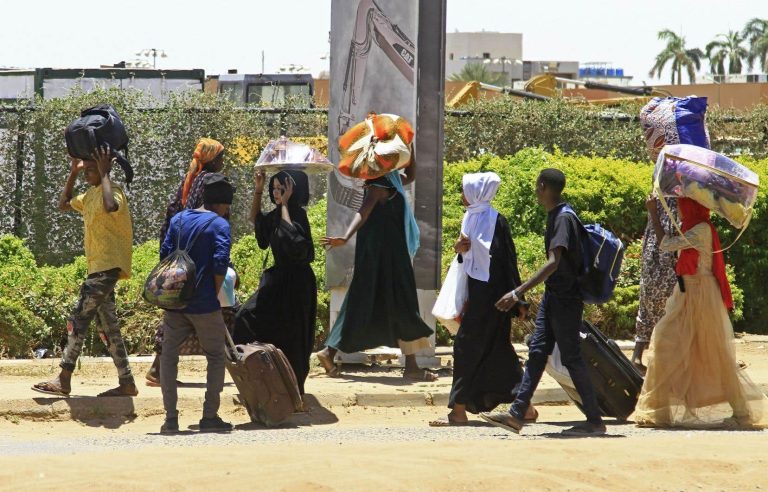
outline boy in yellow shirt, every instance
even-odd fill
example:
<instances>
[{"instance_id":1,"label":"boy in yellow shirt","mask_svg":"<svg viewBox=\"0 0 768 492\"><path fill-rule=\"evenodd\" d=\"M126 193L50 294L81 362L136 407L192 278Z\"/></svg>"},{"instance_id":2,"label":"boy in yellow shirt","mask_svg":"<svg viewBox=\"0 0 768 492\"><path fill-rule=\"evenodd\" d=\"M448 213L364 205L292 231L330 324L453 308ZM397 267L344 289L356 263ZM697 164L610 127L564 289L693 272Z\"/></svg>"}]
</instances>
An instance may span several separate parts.
<instances>
[{"instance_id":1,"label":"boy in yellow shirt","mask_svg":"<svg viewBox=\"0 0 768 492\"><path fill-rule=\"evenodd\" d=\"M138 393L128 360L125 345L119 329L115 303L115 287L118 280L129 278L131 273L132 247L132 222L127 200L121 188L112 184L110 177L111 168L116 159L107 146L95 149L92 160L71 159L71 170L59 200L59 208L63 211L77 211L83 215L85 236L84 246L88 269L88 276L81 288L79 300L67 323L68 339L60 365L61 371L54 379L34 385L32 389L44 393L66 396L71 392L71 376L80 353L91 321L95 318L100 337L109 350L118 372L119 386L102 393L97 396L136 396ZM73 189L81 171L91 188L83 194L73 197Z\"/></svg>"}]
</instances>

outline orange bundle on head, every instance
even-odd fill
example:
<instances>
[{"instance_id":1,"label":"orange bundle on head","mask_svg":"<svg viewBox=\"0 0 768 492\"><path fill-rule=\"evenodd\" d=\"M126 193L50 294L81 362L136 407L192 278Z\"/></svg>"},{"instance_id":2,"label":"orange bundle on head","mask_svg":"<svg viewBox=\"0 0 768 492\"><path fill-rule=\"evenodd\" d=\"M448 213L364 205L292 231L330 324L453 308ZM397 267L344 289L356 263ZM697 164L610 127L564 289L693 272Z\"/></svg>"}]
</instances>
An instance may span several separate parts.
<instances>
[{"instance_id":1,"label":"orange bundle on head","mask_svg":"<svg viewBox=\"0 0 768 492\"><path fill-rule=\"evenodd\" d=\"M411 145L414 135L413 129L408 121L398 115L370 113L366 120L356 125L339 138L339 148L341 159L338 166L340 172L346 176L362 179L375 179L393 171L405 168L410 164L411 156Z\"/></svg>"}]
</instances>

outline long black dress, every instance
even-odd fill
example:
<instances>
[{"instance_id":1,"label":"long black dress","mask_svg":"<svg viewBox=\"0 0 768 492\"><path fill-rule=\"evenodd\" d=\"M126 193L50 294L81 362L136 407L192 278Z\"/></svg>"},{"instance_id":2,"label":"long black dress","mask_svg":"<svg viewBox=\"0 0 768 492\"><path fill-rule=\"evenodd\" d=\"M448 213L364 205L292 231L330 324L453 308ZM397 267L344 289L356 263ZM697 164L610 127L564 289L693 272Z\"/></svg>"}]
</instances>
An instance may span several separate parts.
<instances>
[{"instance_id":1,"label":"long black dress","mask_svg":"<svg viewBox=\"0 0 768 492\"><path fill-rule=\"evenodd\" d=\"M353 277L338 317L329 335L327 346L350 353L382 346L397 347L400 341L413 341L431 336L433 330L420 318L415 279L405 235L405 198L395 190L386 178L380 178L367 184L387 188L391 194L387 202L375 206L366 222L357 232Z\"/></svg>"},{"instance_id":2,"label":"long black dress","mask_svg":"<svg viewBox=\"0 0 768 492\"><path fill-rule=\"evenodd\" d=\"M451 409L456 404L464 404L468 412L477 413L492 410L501 403L510 403L514 400L515 388L521 381L523 372L520 362L510 340L511 320L515 310L505 313L496 309L495 304L503 295L521 284L515 247L506 218L499 214L496 223L490 250L491 257L489 282L480 281L470 277L468 281L468 305L454 341L454 360L453 383L448 405Z\"/></svg>"},{"instance_id":3,"label":"long black dress","mask_svg":"<svg viewBox=\"0 0 768 492\"><path fill-rule=\"evenodd\" d=\"M259 213L255 223L255 233L259 247L263 249L270 247L274 257L274 265L263 273L258 290L243 306L236 318L233 338L236 344L255 342L271 343L282 350L290 362L298 381L300 392L304 395L304 384L309 373L309 360L313 347L317 305L317 287L315 275L310 265L314 258L314 247L306 211L300 207L291 208L292 225L282 220L280 206L267 214Z\"/></svg>"}]
</instances>

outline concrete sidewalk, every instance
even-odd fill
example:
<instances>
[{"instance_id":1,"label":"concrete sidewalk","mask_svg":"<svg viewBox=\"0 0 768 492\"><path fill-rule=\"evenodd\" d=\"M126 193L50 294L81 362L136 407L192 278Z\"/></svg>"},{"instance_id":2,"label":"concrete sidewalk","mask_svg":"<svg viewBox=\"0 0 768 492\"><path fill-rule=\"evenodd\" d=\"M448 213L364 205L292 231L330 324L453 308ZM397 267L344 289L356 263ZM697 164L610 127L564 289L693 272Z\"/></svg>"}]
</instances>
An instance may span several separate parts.
<instances>
[{"instance_id":1,"label":"concrete sidewalk","mask_svg":"<svg viewBox=\"0 0 768 492\"><path fill-rule=\"evenodd\" d=\"M11 419L54 420L85 420L115 418L130 420L163 413L161 388L144 386L144 375L152 361L152 357L131 357L131 364L139 386L139 395L134 398L96 398L97 394L117 385L116 373L110 358L90 358L84 357L74 375L72 395L67 398L52 397L30 390L33 384L50 378L58 372L58 360L0 360L0 416ZM452 380L451 374L452 356L450 348L440 347L437 352L442 364L439 380L432 382L413 382L402 379L402 370L384 362L376 366L345 365L341 378L327 378L316 365L306 384L309 406L331 407L350 406L375 407L412 407L427 406L446 407ZM201 410L205 389L205 357L181 357L179 368L179 378L184 384L179 389L179 409L183 412L197 413ZM768 390L768 337L749 336L736 341L737 356L748 364L748 372L753 380ZM535 404L567 404L570 400L557 383L545 373L534 399ZM239 401L236 388L228 374L222 400L222 413L246 413ZM619 344L624 351L631 347L631 343L623 342ZM526 354L526 347L516 345L519 354Z\"/></svg>"},{"instance_id":2,"label":"concrete sidewalk","mask_svg":"<svg viewBox=\"0 0 768 492\"><path fill-rule=\"evenodd\" d=\"M0 403L0 415L12 419L51 420L84 420L107 418L131 419L161 414L163 410L161 388L145 386L144 374L152 362L152 357L132 357L131 362L139 387L139 395L134 398L99 398L94 396L116 385L117 377L110 358L83 358L74 375L70 397L52 397L29 389L33 384L46 380L58 372L58 359L0 361L0 385L2 392ZM369 367L356 365L344 365L341 378L329 378L318 368L314 369L305 385L310 406L333 407L345 406L388 407L447 406L452 380L450 368L451 356L443 350L440 357L444 367L438 370L440 377L436 382L416 382L403 380L401 368L385 365ZM179 411L199 412L202 406L205 389L205 358L200 356L182 357L179 366L179 380L184 383L179 389ZM554 380L545 375L536 396L536 403L566 404L569 400ZM227 373L222 400L222 413L245 412L239 402L236 387Z\"/></svg>"}]
</instances>

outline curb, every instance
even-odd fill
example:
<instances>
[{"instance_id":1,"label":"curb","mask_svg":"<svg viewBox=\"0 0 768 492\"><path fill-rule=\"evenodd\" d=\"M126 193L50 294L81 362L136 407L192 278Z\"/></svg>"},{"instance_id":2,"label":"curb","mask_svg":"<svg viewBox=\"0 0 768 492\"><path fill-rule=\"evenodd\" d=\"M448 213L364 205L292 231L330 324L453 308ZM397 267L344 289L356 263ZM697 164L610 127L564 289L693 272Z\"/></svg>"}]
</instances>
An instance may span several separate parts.
<instances>
[{"instance_id":1,"label":"curb","mask_svg":"<svg viewBox=\"0 0 768 492\"><path fill-rule=\"evenodd\" d=\"M139 418L164 414L162 398L157 397L143 398L116 397L112 398L84 397L57 398L52 397L0 400L0 417L40 421L88 420L114 418L133 420ZM321 407L409 407L448 406L449 392L434 393L358 393L353 395L337 394L311 395ZM568 404L570 400L561 388L544 388L536 392L533 402L537 404ZM244 412L244 407L240 404L238 395L222 394L221 411L228 413ZM180 397L177 405L181 409L191 408L202 409L204 397Z\"/></svg>"}]
</instances>

